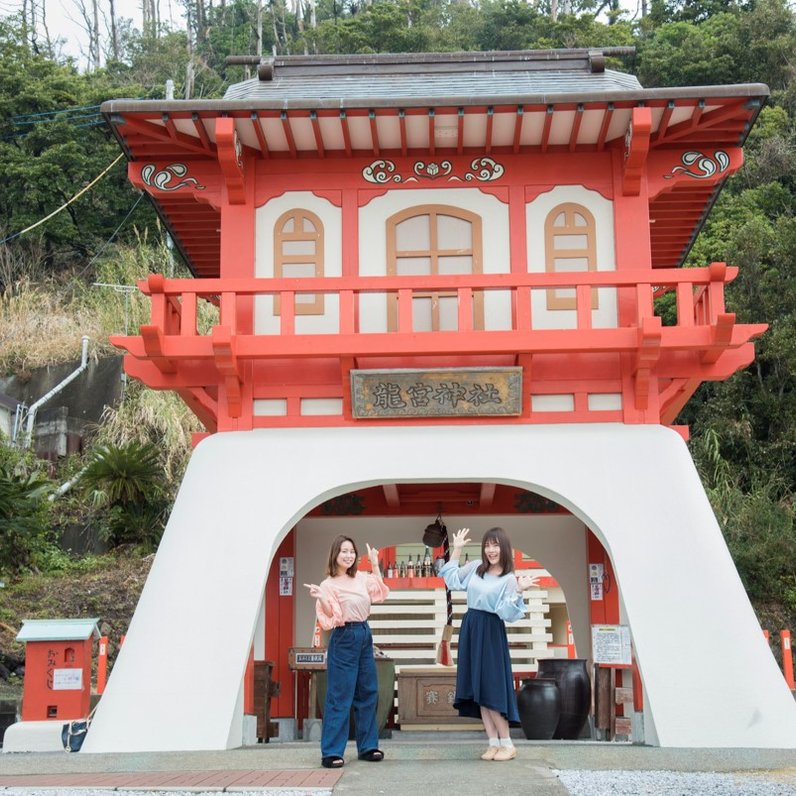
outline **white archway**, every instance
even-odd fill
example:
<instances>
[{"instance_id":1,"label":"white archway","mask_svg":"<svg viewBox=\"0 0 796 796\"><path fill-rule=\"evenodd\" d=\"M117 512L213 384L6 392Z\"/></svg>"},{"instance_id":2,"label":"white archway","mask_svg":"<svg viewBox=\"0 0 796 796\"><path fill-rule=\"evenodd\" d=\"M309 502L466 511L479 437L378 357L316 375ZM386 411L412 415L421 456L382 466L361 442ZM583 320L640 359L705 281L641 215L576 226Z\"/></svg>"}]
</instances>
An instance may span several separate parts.
<instances>
[{"instance_id":1,"label":"white archway","mask_svg":"<svg viewBox=\"0 0 796 796\"><path fill-rule=\"evenodd\" d=\"M195 451L131 626L83 750L87 753L231 748L240 745L243 675L270 561L283 535L316 504L353 489L393 482L496 481L537 492L566 506L599 536L614 563L644 680L646 741L681 747L796 747L796 707L762 634L683 441L677 434L659 426L592 425L492 425L282 429L220 434L207 438ZM211 635L217 654L211 665L201 657ZM720 665L715 656L718 644L723 644Z\"/></svg>"}]
</instances>

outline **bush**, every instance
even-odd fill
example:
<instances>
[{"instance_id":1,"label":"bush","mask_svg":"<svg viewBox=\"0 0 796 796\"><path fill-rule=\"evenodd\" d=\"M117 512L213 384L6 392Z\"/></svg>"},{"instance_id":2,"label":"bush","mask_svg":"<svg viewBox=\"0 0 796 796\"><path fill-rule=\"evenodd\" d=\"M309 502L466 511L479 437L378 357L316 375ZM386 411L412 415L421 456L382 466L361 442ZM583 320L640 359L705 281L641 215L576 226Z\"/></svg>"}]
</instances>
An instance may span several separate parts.
<instances>
[{"instance_id":1,"label":"bush","mask_svg":"<svg viewBox=\"0 0 796 796\"><path fill-rule=\"evenodd\" d=\"M0 443L0 572L14 577L24 570L36 566L36 558L47 548L48 506L46 498L51 483L36 469L34 460Z\"/></svg>"}]
</instances>

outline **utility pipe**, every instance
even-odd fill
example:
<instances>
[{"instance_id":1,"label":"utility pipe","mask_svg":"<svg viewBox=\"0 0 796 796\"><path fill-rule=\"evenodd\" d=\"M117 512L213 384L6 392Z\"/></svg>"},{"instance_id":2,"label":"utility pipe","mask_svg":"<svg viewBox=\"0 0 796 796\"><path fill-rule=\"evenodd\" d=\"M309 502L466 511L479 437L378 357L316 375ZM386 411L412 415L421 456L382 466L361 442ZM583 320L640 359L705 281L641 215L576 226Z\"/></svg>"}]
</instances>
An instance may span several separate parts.
<instances>
[{"instance_id":1,"label":"utility pipe","mask_svg":"<svg viewBox=\"0 0 796 796\"><path fill-rule=\"evenodd\" d=\"M61 391L87 368L88 360L88 349L89 337L85 335L82 338L82 346L81 363L79 367L43 396L33 403L29 408L27 417L25 437L23 443L23 448L29 448L31 444L33 435L33 430L38 409L51 398Z\"/></svg>"},{"instance_id":2,"label":"utility pipe","mask_svg":"<svg viewBox=\"0 0 796 796\"><path fill-rule=\"evenodd\" d=\"M88 468L86 467L80 470L76 475L62 484L55 490L48 495L49 502L51 502L59 498L72 488L80 479Z\"/></svg>"}]
</instances>

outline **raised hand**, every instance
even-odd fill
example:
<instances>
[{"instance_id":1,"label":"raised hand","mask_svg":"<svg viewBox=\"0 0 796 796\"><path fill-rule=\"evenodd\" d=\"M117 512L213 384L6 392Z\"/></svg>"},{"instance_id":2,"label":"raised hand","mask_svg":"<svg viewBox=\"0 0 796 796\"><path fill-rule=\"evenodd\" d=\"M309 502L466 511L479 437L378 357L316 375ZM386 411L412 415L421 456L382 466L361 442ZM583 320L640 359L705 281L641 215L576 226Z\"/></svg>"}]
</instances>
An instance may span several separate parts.
<instances>
[{"instance_id":1,"label":"raised hand","mask_svg":"<svg viewBox=\"0 0 796 796\"><path fill-rule=\"evenodd\" d=\"M455 551L460 550L466 545L470 543L470 539L468 538L469 528L463 528L454 533L452 543Z\"/></svg>"},{"instance_id":2,"label":"raised hand","mask_svg":"<svg viewBox=\"0 0 796 796\"><path fill-rule=\"evenodd\" d=\"M518 588L522 591L529 589L536 586L540 576L536 575L525 574L517 576L517 580Z\"/></svg>"},{"instance_id":3,"label":"raised hand","mask_svg":"<svg viewBox=\"0 0 796 796\"><path fill-rule=\"evenodd\" d=\"M367 553L368 558L372 566L374 573L379 570L378 548L371 548L369 544L366 543Z\"/></svg>"},{"instance_id":4,"label":"raised hand","mask_svg":"<svg viewBox=\"0 0 796 796\"><path fill-rule=\"evenodd\" d=\"M308 588L310 594L313 598L317 598L321 597L321 591L319 585L315 584L302 584Z\"/></svg>"}]
</instances>

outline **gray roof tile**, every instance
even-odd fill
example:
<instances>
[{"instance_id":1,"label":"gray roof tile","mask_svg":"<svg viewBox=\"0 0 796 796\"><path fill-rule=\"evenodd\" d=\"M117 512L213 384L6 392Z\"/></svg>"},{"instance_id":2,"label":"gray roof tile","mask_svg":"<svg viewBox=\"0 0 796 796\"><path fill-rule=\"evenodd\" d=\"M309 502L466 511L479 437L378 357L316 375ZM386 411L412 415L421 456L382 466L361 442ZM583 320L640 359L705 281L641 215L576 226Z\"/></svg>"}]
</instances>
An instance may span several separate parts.
<instances>
[{"instance_id":1,"label":"gray roof tile","mask_svg":"<svg viewBox=\"0 0 796 796\"><path fill-rule=\"evenodd\" d=\"M281 77L277 74L271 82L255 79L231 85L223 99L274 102L286 102L339 99L342 105L351 100L410 100L427 99L443 101L452 97L482 97L493 103L503 97L532 96L582 93L587 101L588 94L640 89L641 85L635 76L610 70L595 74L583 70L549 71L509 71L498 70L440 74L410 75L404 74L298 75Z\"/></svg>"},{"instance_id":2,"label":"gray roof tile","mask_svg":"<svg viewBox=\"0 0 796 796\"><path fill-rule=\"evenodd\" d=\"M513 102L524 96L536 98L580 94L585 96L638 90L642 88L635 76L604 68L604 55L625 53L626 47L607 51L580 49L558 50L310 56L286 56L264 59L241 57L238 62L258 65L259 78L231 85L225 95L224 100L288 105L337 102L341 105L395 104L446 104L452 99L471 104L478 99L492 104L505 97Z\"/></svg>"}]
</instances>

